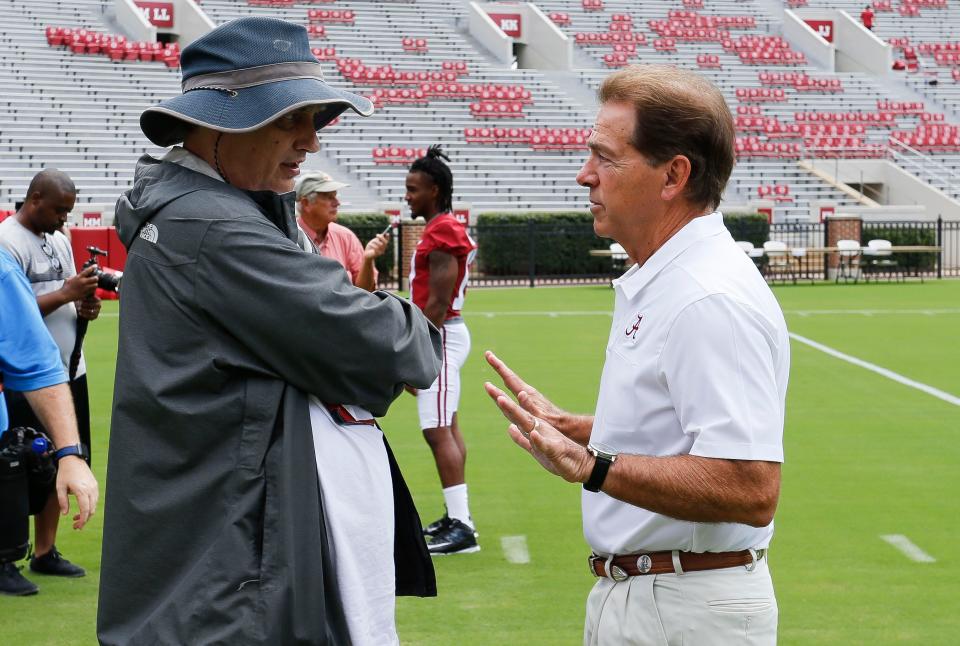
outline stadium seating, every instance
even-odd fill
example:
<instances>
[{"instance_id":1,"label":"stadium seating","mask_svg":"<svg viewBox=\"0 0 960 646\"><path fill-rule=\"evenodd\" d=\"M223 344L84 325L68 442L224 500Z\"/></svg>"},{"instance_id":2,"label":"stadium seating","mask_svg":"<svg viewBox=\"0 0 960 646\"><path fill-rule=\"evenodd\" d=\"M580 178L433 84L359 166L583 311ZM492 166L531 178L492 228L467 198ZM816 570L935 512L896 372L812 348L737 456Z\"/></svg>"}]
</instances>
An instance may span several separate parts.
<instances>
[{"instance_id":1,"label":"stadium seating","mask_svg":"<svg viewBox=\"0 0 960 646\"><path fill-rule=\"evenodd\" d=\"M419 151L429 143L444 143L453 160L458 197L480 208L579 208L586 202L583 190L572 181L582 160L594 108L587 98L610 69L635 62L663 62L701 70L722 89L736 117L738 162L725 199L740 204L759 197L761 186L785 185L792 200L777 199L776 219L808 219L810 201L827 200L842 206L857 201L799 168L796 162L812 155L843 158L888 155L891 146L908 146L956 168L960 167L953 126L960 99L960 64L955 63L957 9L908 2L920 12L902 19L896 9L904 3L874 2L879 15L875 32L896 46L898 58L910 47L917 71L901 76L912 91L862 74L825 72L808 61L782 37L779 16L763 3L735 0L634 1L545 0L536 4L575 42L577 71L566 75L516 69L497 61L463 35L466 5L432 0L375 3L345 0L332 3L203 1L203 9L218 23L252 13L286 18L306 26L330 83L370 96L378 109L368 120L349 114L324 130L322 152L308 161L308 167L324 168L351 178L346 198L358 210L401 199L406 152L389 156L390 149ZM58 26L105 35L114 30L99 19L100 0L36 0L20 11L0 3L0 21L9 32L8 66L23 72L9 79L14 90L0 99L10 115L0 136L0 206L10 206L37 167L55 162L77 178L82 199L110 204L127 185L137 155L158 152L140 134L136 122L143 107L180 91L176 63L158 54L156 48L94 38L74 44ZM809 0L809 6L842 7L856 17L864 0ZM938 86L927 85L934 69L941 74ZM919 102L914 91L932 97Z\"/></svg>"},{"instance_id":2,"label":"stadium seating","mask_svg":"<svg viewBox=\"0 0 960 646\"><path fill-rule=\"evenodd\" d=\"M477 118L503 119L505 118L512 119L523 118L523 103L518 101L486 101L485 102L471 103L469 107L472 115Z\"/></svg>"},{"instance_id":3,"label":"stadium seating","mask_svg":"<svg viewBox=\"0 0 960 646\"><path fill-rule=\"evenodd\" d=\"M381 147L373 149L372 154L374 163L379 164L396 164L405 166L409 166L418 158L426 155L426 149L421 149L405 147Z\"/></svg>"},{"instance_id":4,"label":"stadium seating","mask_svg":"<svg viewBox=\"0 0 960 646\"><path fill-rule=\"evenodd\" d=\"M464 138L468 143L487 144L524 144L536 150L584 150L586 146L586 140L590 133L590 129L565 128L549 128L485 127L479 128L469 127L464 129Z\"/></svg>"},{"instance_id":5,"label":"stadium seating","mask_svg":"<svg viewBox=\"0 0 960 646\"><path fill-rule=\"evenodd\" d=\"M127 40L125 36L106 34L82 28L74 28L50 25L45 28L47 42L52 47L64 47L75 54L91 54L108 56L112 61L160 61L169 67L179 67L179 46L175 43L166 44L159 42L132 42Z\"/></svg>"},{"instance_id":6,"label":"stadium seating","mask_svg":"<svg viewBox=\"0 0 960 646\"><path fill-rule=\"evenodd\" d=\"M354 25L356 14L351 10L343 10L309 9L307 17L310 23L337 24L343 24Z\"/></svg>"},{"instance_id":7,"label":"stadium seating","mask_svg":"<svg viewBox=\"0 0 960 646\"><path fill-rule=\"evenodd\" d=\"M417 38L406 36L401 39L401 44L403 51L407 52L426 53L428 50L427 40L423 38Z\"/></svg>"},{"instance_id":8,"label":"stadium seating","mask_svg":"<svg viewBox=\"0 0 960 646\"><path fill-rule=\"evenodd\" d=\"M757 187L757 196L761 199L771 199L777 202L792 202L793 198L790 193L790 189L788 185L784 184L762 184Z\"/></svg>"}]
</instances>

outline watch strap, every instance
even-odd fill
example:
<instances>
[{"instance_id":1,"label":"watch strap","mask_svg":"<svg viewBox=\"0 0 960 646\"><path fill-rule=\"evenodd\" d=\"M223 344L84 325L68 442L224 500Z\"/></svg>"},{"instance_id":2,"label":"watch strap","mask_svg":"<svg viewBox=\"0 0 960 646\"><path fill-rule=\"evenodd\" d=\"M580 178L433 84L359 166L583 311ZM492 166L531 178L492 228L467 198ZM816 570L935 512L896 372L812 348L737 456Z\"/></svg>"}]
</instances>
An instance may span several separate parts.
<instances>
[{"instance_id":1,"label":"watch strap","mask_svg":"<svg viewBox=\"0 0 960 646\"><path fill-rule=\"evenodd\" d=\"M593 451L595 458L595 464L590 476L583 486L585 490L593 492L598 492L603 484L613 460L605 455L598 454Z\"/></svg>"},{"instance_id":2,"label":"watch strap","mask_svg":"<svg viewBox=\"0 0 960 646\"><path fill-rule=\"evenodd\" d=\"M82 444L74 444L59 449L54 452L53 457L56 462L59 462L62 458L70 456L77 456L84 460L87 454Z\"/></svg>"}]
</instances>

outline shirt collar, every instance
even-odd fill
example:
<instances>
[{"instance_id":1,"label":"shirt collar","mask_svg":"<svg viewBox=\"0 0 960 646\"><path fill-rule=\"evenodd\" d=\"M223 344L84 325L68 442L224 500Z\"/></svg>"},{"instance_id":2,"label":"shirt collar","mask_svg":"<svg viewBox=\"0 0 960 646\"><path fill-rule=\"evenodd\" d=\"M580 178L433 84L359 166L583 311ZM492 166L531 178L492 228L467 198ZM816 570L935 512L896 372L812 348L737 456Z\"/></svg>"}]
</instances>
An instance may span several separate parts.
<instances>
[{"instance_id":1,"label":"shirt collar","mask_svg":"<svg viewBox=\"0 0 960 646\"><path fill-rule=\"evenodd\" d=\"M631 299L678 256L685 250L699 241L726 231L721 213L717 211L707 215L695 217L669 239L642 265L635 265L622 276L612 281L615 289L620 289L626 298Z\"/></svg>"},{"instance_id":2,"label":"shirt collar","mask_svg":"<svg viewBox=\"0 0 960 646\"><path fill-rule=\"evenodd\" d=\"M186 149L180 146L174 146L163 156L162 161L171 162L222 182L224 181L220 174L203 159Z\"/></svg>"},{"instance_id":3,"label":"shirt collar","mask_svg":"<svg viewBox=\"0 0 960 646\"><path fill-rule=\"evenodd\" d=\"M314 243L319 244L323 242L326 238L326 235L321 239L316 230L308 225L303 219L304 218L297 216L297 222L300 227ZM329 227L327 232L329 234Z\"/></svg>"}]
</instances>

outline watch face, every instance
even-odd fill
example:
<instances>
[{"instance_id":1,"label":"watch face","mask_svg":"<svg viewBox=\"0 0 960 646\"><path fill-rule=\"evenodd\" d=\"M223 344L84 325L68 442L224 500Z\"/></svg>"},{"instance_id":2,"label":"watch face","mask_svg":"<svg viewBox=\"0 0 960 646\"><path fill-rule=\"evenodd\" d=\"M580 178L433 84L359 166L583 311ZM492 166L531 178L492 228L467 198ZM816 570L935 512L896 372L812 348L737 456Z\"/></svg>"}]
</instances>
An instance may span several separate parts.
<instances>
[{"instance_id":1,"label":"watch face","mask_svg":"<svg viewBox=\"0 0 960 646\"><path fill-rule=\"evenodd\" d=\"M597 443L589 443L588 448L596 455L600 455L612 459L620 452L609 445L599 442Z\"/></svg>"}]
</instances>

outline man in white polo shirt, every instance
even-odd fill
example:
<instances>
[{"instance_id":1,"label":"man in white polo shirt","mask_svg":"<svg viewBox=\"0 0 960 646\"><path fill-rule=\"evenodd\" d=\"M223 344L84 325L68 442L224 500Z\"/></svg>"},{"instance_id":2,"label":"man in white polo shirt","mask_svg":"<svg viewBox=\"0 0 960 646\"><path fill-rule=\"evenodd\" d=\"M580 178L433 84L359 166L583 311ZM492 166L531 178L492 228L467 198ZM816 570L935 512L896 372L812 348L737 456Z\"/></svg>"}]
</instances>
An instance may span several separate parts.
<instances>
[{"instance_id":1,"label":"man in white polo shirt","mask_svg":"<svg viewBox=\"0 0 960 646\"><path fill-rule=\"evenodd\" d=\"M697 74L665 66L632 66L607 77L599 92L601 106L589 142L590 154L576 180L589 189L596 234L618 241L637 263L615 282L615 307L595 417L574 415L559 409L489 352L487 358L519 403L488 382L486 389L511 423L510 436L550 471L571 482L584 483L582 498L584 534L593 551L589 568L598 579L587 600L584 644L775 644L778 610L766 559L779 494L785 397L789 368L789 339L780 307L758 272L724 227L717 205L734 163L732 118L719 90Z\"/></svg>"}]
</instances>

